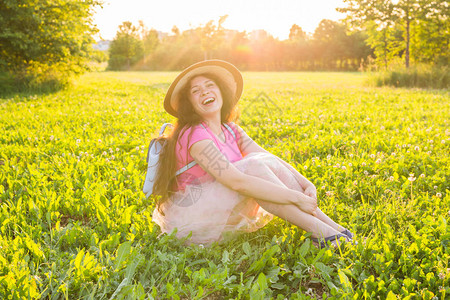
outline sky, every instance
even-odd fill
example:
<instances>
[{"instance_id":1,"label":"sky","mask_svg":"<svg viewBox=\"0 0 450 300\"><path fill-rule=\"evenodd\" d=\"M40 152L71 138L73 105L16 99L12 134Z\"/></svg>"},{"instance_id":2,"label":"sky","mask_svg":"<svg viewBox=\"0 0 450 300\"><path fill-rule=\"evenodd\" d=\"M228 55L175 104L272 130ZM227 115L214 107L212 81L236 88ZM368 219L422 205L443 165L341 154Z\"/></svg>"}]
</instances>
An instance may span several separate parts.
<instances>
[{"instance_id":1,"label":"sky","mask_svg":"<svg viewBox=\"0 0 450 300\"><path fill-rule=\"evenodd\" d=\"M159 31L170 33L174 24L182 31L203 25L212 19L216 25L220 16L229 15L223 24L223 28L250 32L254 30L263 29L276 38L283 40L288 38L290 29L293 24L297 24L306 32L312 33L322 19L340 20L344 15L336 11L336 7L344 7L343 0L223 0L219 1L195 0L161 0L157 1L151 0L104 0L103 8L97 8L94 17L94 22L100 31L97 39L113 40L120 24L125 21L131 21L134 25L138 25L138 21L142 20L149 29L153 28Z\"/></svg>"}]
</instances>

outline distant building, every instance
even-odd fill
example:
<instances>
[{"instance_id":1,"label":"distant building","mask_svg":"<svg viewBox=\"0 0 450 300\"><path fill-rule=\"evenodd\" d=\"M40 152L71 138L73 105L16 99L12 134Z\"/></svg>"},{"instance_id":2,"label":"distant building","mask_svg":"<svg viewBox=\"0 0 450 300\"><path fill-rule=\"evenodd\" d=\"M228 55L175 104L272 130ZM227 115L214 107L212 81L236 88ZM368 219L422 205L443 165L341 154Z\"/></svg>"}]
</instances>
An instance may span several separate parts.
<instances>
[{"instance_id":1,"label":"distant building","mask_svg":"<svg viewBox=\"0 0 450 300\"><path fill-rule=\"evenodd\" d=\"M92 49L103 51L108 51L108 50L110 46L111 41L109 40L104 40L100 41L96 41L98 42L92 46L94 48Z\"/></svg>"},{"instance_id":2,"label":"distant building","mask_svg":"<svg viewBox=\"0 0 450 300\"><path fill-rule=\"evenodd\" d=\"M188 29L184 31L181 34L185 36L195 36L197 35L196 30L197 29Z\"/></svg>"},{"instance_id":3,"label":"distant building","mask_svg":"<svg viewBox=\"0 0 450 300\"><path fill-rule=\"evenodd\" d=\"M224 39L230 41L234 38L237 33L239 33L239 31L237 30L224 29L223 31L224 33Z\"/></svg>"},{"instance_id":4,"label":"distant building","mask_svg":"<svg viewBox=\"0 0 450 300\"><path fill-rule=\"evenodd\" d=\"M168 33L160 31L157 31L158 37L158 38L160 41L164 39L164 38L168 36Z\"/></svg>"},{"instance_id":5,"label":"distant building","mask_svg":"<svg viewBox=\"0 0 450 300\"><path fill-rule=\"evenodd\" d=\"M253 41L256 40L263 40L267 38L268 36L268 35L267 31L260 29L258 30L254 30L249 33L249 39Z\"/></svg>"}]
</instances>

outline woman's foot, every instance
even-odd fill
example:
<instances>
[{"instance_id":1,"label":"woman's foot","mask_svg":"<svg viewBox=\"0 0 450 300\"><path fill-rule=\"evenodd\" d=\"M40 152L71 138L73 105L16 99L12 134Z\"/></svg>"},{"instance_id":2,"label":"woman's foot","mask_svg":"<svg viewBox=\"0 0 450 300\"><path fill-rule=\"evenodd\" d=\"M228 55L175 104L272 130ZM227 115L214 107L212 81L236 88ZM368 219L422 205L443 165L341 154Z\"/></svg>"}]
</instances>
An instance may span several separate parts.
<instances>
[{"instance_id":1,"label":"woman's foot","mask_svg":"<svg viewBox=\"0 0 450 300\"><path fill-rule=\"evenodd\" d=\"M333 235L325 238L311 238L311 239L316 246L320 249L324 248L326 247L328 242L331 242L332 246L339 247L340 243L347 242L348 242L352 243L352 239L350 238L346 235L342 233L338 233L340 234Z\"/></svg>"},{"instance_id":2,"label":"woman's foot","mask_svg":"<svg viewBox=\"0 0 450 300\"><path fill-rule=\"evenodd\" d=\"M348 229L344 229L344 230L340 232L345 235L349 238L352 239L354 238L354 234L349 231Z\"/></svg>"}]
</instances>

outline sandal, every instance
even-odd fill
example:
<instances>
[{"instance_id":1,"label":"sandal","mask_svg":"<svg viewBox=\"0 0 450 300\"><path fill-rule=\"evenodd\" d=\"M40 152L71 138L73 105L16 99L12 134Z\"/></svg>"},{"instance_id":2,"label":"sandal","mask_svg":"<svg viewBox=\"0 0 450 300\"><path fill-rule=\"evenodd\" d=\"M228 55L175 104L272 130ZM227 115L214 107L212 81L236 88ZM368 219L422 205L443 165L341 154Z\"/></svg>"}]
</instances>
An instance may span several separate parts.
<instances>
[{"instance_id":1,"label":"sandal","mask_svg":"<svg viewBox=\"0 0 450 300\"><path fill-rule=\"evenodd\" d=\"M355 238L354 237L354 234L352 233L347 229L345 229L345 230L341 232L341 233L345 235L351 239Z\"/></svg>"},{"instance_id":2,"label":"sandal","mask_svg":"<svg viewBox=\"0 0 450 300\"><path fill-rule=\"evenodd\" d=\"M352 242L350 237L348 235L344 234L340 233L342 234L339 234L331 236L324 238L311 238L312 241L318 244L320 250L326 247L327 246L327 242L329 241L331 242L337 240L341 238L345 238L345 241L348 242Z\"/></svg>"}]
</instances>

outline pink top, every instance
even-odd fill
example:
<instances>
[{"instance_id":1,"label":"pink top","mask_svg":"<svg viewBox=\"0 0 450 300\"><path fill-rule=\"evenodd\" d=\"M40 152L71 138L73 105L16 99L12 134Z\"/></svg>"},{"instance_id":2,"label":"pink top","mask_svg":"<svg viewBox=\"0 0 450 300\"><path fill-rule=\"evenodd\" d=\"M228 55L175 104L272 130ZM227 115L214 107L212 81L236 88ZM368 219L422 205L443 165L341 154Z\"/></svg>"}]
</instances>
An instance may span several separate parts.
<instances>
[{"instance_id":1,"label":"pink top","mask_svg":"<svg viewBox=\"0 0 450 300\"><path fill-rule=\"evenodd\" d=\"M204 122L202 122L203 128L200 124L189 128L182 132L177 142L175 150L177 161L177 170L183 167L194 160L189 152L190 148L194 143L207 139L212 140L220 151L226 156L231 163L241 160L243 157L238 146L238 141L240 137L239 133L235 124L231 122L226 124L235 132L236 140L226 127L222 124L222 131L225 136L225 143L218 139L217 137ZM186 185L192 183L200 183L199 178L200 178L206 175L202 180L209 179L214 179L208 173L197 164L195 166L177 176L178 190L182 190L185 189ZM217 159L211 156L206 164L210 164L211 168L217 163Z\"/></svg>"}]
</instances>

